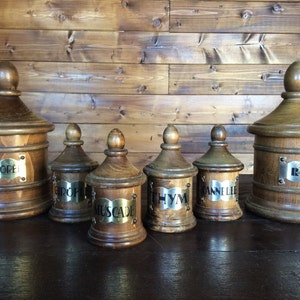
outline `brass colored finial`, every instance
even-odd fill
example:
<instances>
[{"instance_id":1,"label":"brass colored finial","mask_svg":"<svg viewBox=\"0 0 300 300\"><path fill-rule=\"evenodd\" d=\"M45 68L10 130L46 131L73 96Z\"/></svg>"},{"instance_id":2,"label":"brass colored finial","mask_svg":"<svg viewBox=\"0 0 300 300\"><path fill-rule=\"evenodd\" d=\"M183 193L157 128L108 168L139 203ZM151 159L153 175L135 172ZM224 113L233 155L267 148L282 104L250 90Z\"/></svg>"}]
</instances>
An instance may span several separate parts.
<instances>
[{"instance_id":1,"label":"brass colored finial","mask_svg":"<svg viewBox=\"0 0 300 300\"><path fill-rule=\"evenodd\" d=\"M81 131L80 127L76 124L74 123L72 123L68 125L66 129L66 139L72 141L76 141L80 140L81 136Z\"/></svg>"},{"instance_id":2,"label":"brass colored finial","mask_svg":"<svg viewBox=\"0 0 300 300\"><path fill-rule=\"evenodd\" d=\"M164 129L163 135L163 139L164 143L169 144L177 144L179 139L179 136L177 128L173 125L169 124L165 130Z\"/></svg>"},{"instance_id":3,"label":"brass colored finial","mask_svg":"<svg viewBox=\"0 0 300 300\"><path fill-rule=\"evenodd\" d=\"M213 141L217 141L222 142L226 140L226 131L224 127L225 126L219 125L215 125L211 131L211 140Z\"/></svg>"},{"instance_id":4,"label":"brass colored finial","mask_svg":"<svg viewBox=\"0 0 300 300\"><path fill-rule=\"evenodd\" d=\"M295 62L291 64L288 68L285 73L284 80L284 85L286 92L300 92L300 61L295 61Z\"/></svg>"},{"instance_id":5,"label":"brass colored finial","mask_svg":"<svg viewBox=\"0 0 300 300\"><path fill-rule=\"evenodd\" d=\"M65 132L66 138L64 142L64 144L68 146L75 145L82 145L83 143L83 141L79 139L81 139L81 130L79 126L75 123L72 123L68 125Z\"/></svg>"},{"instance_id":6,"label":"brass colored finial","mask_svg":"<svg viewBox=\"0 0 300 300\"><path fill-rule=\"evenodd\" d=\"M0 93L3 94L10 94L19 95L21 94L17 89L19 81L19 77L18 72L15 66L11 63L7 61L1 61L0 64Z\"/></svg>"},{"instance_id":7,"label":"brass colored finial","mask_svg":"<svg viewBox=\"0 0 300 300\"><path fill-rule=\"evenodd\" d=\"M120 150L124 148L125 144L125 139L123 133L117 128L113 128L115 129L112 129L108 136L107 140L107 144L109 149L120 149Z\"/></svg>"}]
</instances>

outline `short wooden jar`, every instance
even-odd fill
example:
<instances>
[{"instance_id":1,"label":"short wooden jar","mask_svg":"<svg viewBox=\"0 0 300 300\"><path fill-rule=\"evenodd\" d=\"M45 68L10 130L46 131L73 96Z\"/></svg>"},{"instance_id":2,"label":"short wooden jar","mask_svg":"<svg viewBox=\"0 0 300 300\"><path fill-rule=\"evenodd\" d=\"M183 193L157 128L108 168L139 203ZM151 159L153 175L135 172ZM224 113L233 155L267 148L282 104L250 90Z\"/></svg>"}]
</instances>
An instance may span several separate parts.
<instances>
[{"instance_id":1,"label":"short wooden jar","mask_svg":"<svg viewBox=\"0 0 300 300\"><path fill-rule=\"evenodd\" d=\"M144 173L133 166L127 158L128 151L124 148L125 144L125 140L122 132L116 128L109 133L107 140L108 149L105 150L106 158L103 163L86 176L86 182L91 188L92 194L93 216L92 223L88 232L88 238L90 242L99 246L114 248L122 248L132 246L141 242L145 239L147 234L142 222L141 199L141 185L146 182L146 177Z\"/></svg>"},{"instance_id":2,"label":"short wooden jar","mask_svg":"<svg viewBox=\"0 0 300 300\"><path fill-rule=\"evenodd\" d=\"M53 189L53 204L49 212L49 217L55 221L68 223L72 223L91 220L92 216L92 208L91 197L88 195L89 191L86 186L85 179L86 175L97 167L98 163L89 158L81 147L84 143L81 139L81 129L77 124L73 123L67 126L66 131L66 138L64 142L65 148L63 151L49 166L52 171Z\"/></svg>"},{"instance_id":3,"label":"short wooden jar","mask_svg":"<svg viewBox=\"0 0 300 300\"><path fill-rule=\"evenodd\" d=\"M164 143L160 145L162 150L157 158L145 167L144 171L148 178L147 189L147 196L148 202L147 211L145 219L145 223L147 227L153 230L167 233L182 232L191 229L196 226L196 219L192 211L193 187L193 176L197 174L197 168L185 160L180 151L181 145L178 144L179 136L177 129L174 125L168 125L163 134L163 139Z\"/></svg>"},{"instance_id":4,"label":"short wooden jar","mask_svg":"<svg viewBox=\"0 0 300 300\"><path fill-rule=\"evenodd\" d=\"M239 189L239 173L245 166L229 152L227 148L226 137L226 129L221 125L217 125L212 128L211 135L210 149L201 157L193 162L198 169L197 184L197 197L194 212L197 217L215 221L230 221L240 218L243 214L238 201Z\"/></svg>"}]
</instances>

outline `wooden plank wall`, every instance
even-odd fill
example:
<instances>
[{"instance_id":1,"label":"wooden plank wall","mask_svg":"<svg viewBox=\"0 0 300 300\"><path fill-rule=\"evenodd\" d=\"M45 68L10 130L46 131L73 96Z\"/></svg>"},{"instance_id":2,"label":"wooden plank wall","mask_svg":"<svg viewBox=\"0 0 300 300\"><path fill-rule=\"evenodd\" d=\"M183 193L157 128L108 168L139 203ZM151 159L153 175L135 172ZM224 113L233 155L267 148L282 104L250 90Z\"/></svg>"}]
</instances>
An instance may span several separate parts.
<instances>
[{"instance_id":1,"label":"wooden plank wall","mask_svg":"<svg viewBox=\"0 0 300 300\"><path fill-rule=\"evenodd\" d=\"M19 89L23 92L21 97L28 107L55 124L55 131L49 133L49 160L54 159L64 148L65 129L68 123L75 122L81 126L85 152L99 162L103 161L107 135L112 128L119 127L125 135L129 159L141 169L158 155L162 141L162 132L168 123L176 124L181 137L182 151L187 159L191 162L207 151L212 125L220 123L225 125L229 150L246 164L243 173L251 173L253 164L253 136L247 132L247 126L273 110L281 101L284 73L289 64L300 59L300 1L254 1L140 0L0 0L0 59L12 61L18 69L20 77Z\"/></svg>"}]
</instances>

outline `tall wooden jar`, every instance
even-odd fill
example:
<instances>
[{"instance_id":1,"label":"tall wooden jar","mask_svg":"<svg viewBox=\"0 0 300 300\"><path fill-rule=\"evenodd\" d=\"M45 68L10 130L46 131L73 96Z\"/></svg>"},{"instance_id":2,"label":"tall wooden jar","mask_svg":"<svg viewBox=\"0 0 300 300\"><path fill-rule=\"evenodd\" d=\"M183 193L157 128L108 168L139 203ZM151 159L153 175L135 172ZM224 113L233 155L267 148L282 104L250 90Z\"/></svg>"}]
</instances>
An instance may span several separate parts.
<instances>
[{"instance_id":1,"label":"tall wooden jar","mask_svg":"<svg viewBox=\"0 0 300 300\"><path fill-rule=\"evenodd\" d=\"M248 132L255 134L254 147L254 168L252 193L246 202L246 207L253 212L265 217L287 222L300 223L300 61L296 61L290 65L286 71L284 78L284 85L286 92L282 93L283 102L271 113L248 127Z\"/></svg>"},{"instance_id":2,"label":"tall wooden jar","mask_svg":"<svg viewBox=\"0 0 300 300\"><path fill-rule=\"evenodd\" d=\"M162 150L157 158L143 169L148 178L147 189L147 196L148 204L145 222L150 229L157 231L168 233L183 232L196 226L196 219L193 213L192 207L193 193L193 178L198 172L197 168L185 160L180 151L181 147L178 143L179 137L178 131L174 125L168 125L163 134L163 139L164 143L160 145Z\"/></svg>"},{"instance_id":3,"label":"tall wooden jar","mask_svg":"<svg viewBox=\"0 0 300 300\"><path fill-rule=\"evenodd\" d=\"M65 134L66 134L66 138L64 142L65 148L61 154L50 164L50 169L52 170L53 190L53 204L49 212L49 217L55 221L68 223L72 223L90 220L92 217L92 204L88 195L88 189L86 188L85 179L86 175L97 167L98 163L87 156L81 146L85 143L81 139L81 129L77 124L73 123L67 126Z\"/></svg>"},{"instance_id":4,"label":"tall wooden jar","mask_svg":"<svg viewBox=\"0 0 300 300\"><path fill-rule=\"evenodd\" d=\"M46 133L54 129L54 125L39 117L29 110L19 97L22 94L17 89L19 78L17 70L14 65L9 62L0 62L0 219L5 220L30 217L41 213L45 211L50 207L52 202L50 174L48 174L47 163L48 143Z\"/></svg>"},{"instance_id":5,"label":"tall wooden jar","mask_svg":"<svg viewBox=\"0 0 300 300\"><path fill-rule=\"evenodd\" d=\"M141 185L146 182L146 177L144 173L133 166L127 158L128 151L124 148L125 144L125 140L123 134L119 129L115 128L109 134L107 140L108 149L105 150L106 160L93 171L87 175L86 182L91 188L93 211L92 223L88 232L88 240L92 243L101 246L111 248L122 248L132 246L142 242L146 237L147 234L142 222L141 201Z\"/></svg>"},{"instance_id":6,"label":"tall wooden jar","mask_svg":"<svg viewBox=\"0 0 300 300\"><path fill-rule=\"evenodd\" d=\"M210 149L201 157L193 162L198 169L197 184L197 197L194 212L196 216L202 218L214 221L228 221L235 220L241 217L243 214L238 201L239 189L239 173L244 167L243 163L232 155L227 148L228 144L226 142L226 129L221 125L215 125L211 131L211 136Z\"/></svg>"}]
</instances>

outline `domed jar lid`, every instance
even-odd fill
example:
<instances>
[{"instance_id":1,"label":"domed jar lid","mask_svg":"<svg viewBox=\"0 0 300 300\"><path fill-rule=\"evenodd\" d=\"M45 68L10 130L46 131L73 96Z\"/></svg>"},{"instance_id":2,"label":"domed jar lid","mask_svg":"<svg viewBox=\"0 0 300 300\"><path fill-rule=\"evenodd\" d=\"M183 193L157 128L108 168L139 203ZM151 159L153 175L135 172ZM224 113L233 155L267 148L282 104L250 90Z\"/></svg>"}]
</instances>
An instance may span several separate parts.
<instances>
[{"instance_id":1,"label":"domed jar lid","mask_svg":"<svg viewBox=\"0 0 300 300\"><path fill-rule=\"evenodd\" d=\"M244 167L243 163L232 155L227 148L228 144L226 142L226 131L223 125L215 125L211 131L211 142L209 142L210 148L203 156L193 162L193 163L199 170L208 171L224 172L225 171L241 171Z\"/></svg>"},{"instance_id":2,"label":"domed jar lid","mask_svg":"<svg viewBox=\"0 0 300 300\"><path fill-rule=\"evenodd\" d=\"M17 89L19 81L19 76L16 67L11 63L3 60L0 64L0 135L26 134L35 133L42 133L50 131L54 129L54 125L44 119L39 117L28 109L28 108L19 97L22 94Z\"/></svg>"},{"instance_id":3,"label":"domed jar lid","mask_svg":"<svg viewBox=\"0 0 300 300\"><path fill-rule=\"evenodd\" d=\"M97 167L98 163L87 156L81 146L85 143L81 139L81 129L76 123L72 123L67 126L65 133L66 137L64 141L65 148L63 152L50 164L50 169L54 171L69 172L83 172L91 170Z\"/></svg>"},{"instance_id":4,"label":"domed jar lid","mask_svg":"<svg viewBox=\"0 0 300 300\"><path fill-rule=\"evenodd\" d=\"M89 185L101 188L123 188L141 185L146 181L146 177L144 173L136 168L127 158L128 151L124 148L125 144L125 139L123 134L117 127L108 134L107 141L108 148L104 152L106 157L102 164L98 166L95 170L88 174L86 178L86 181Z\"/></svg>"},{"instance_id":5,"label":"domed jar lid","mask_svg":"<svg viewBox=\"0 0 300 300\"><path fill-rule=\"evenodd\" d=\"M148 176L152 176L162 178L184 178L196 175L198 171L197 168L190 163L186 161L182 154L180 150L182 146L178 143L179 139L178 129L173 125L168 125L165 129L163 133L163 142L165 142L161 144L161 151L157 158L152 162L145 167L144 171Z\"/></svg>"},{"instance_id":6,"label":"domed jar lid","mask_svg":"<svg viewBox=\"0 0 300 300\"><path fill-rule=\"evenodd\" d=\"M266 116L248 127L249 132L260 136L281 137L300 137L300 61L296 61L290 65L286 71L284 77L284 84L285 92L282 93L283 100L276 109Z\"/></svg>"}]
</instances>

